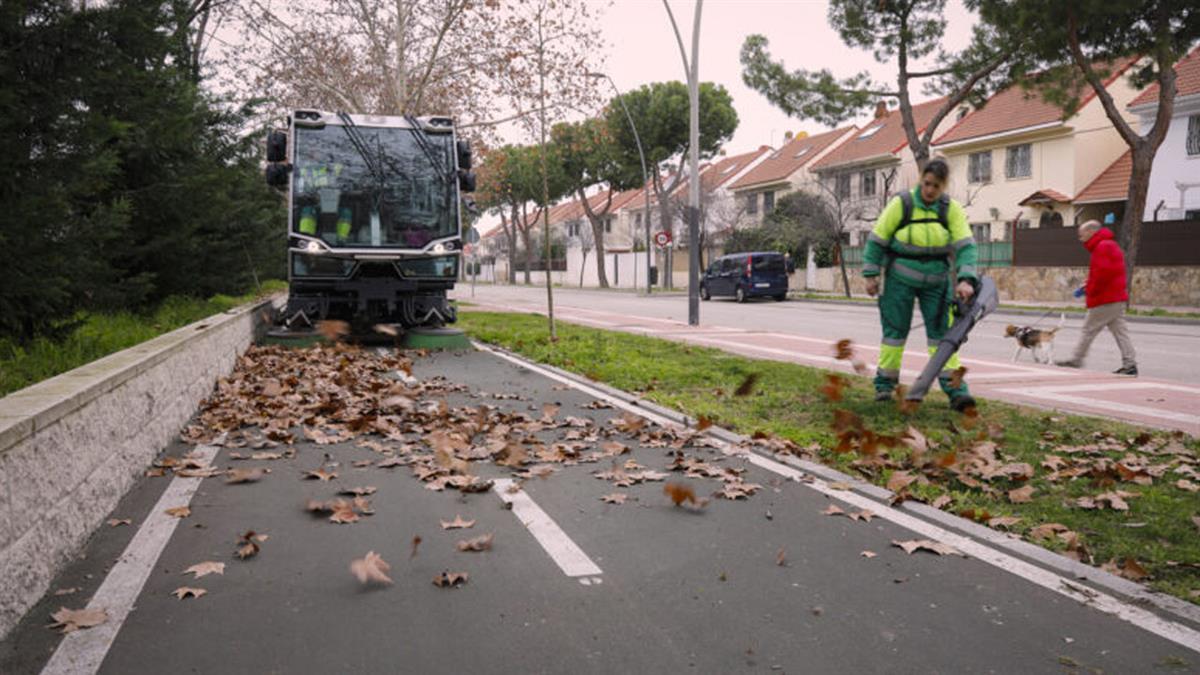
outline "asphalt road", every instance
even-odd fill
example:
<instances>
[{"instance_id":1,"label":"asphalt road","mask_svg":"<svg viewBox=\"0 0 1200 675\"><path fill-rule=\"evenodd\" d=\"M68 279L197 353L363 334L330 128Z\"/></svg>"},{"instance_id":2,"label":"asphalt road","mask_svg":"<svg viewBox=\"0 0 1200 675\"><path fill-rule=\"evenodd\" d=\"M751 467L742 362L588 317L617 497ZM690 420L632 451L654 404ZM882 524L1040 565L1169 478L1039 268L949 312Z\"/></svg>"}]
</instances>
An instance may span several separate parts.
<instances>
[{"instance_id":1,"label":"asphalt road","mask_svg":"<svg viewBox=\"0 0 1200 675\"><path fill-rule=\"evenodd\" d=\"M702 325L795 334L834 341L845 338L864 344L877 344L880 338L878 311L873 305L855 306L813 302L758 300L739 305L730 299L716 299L701 303L700 317ZM1200 383L1200 325L1130 322L1128 326L1138 354L1140 375L1190 384ZM687 297L674 294L647 297L625 292L567 289L555 289L555 303L565 306L624 313L631 315L687 321ZM1008 361L1013 358L1016 342L1003 336L1006 324L1029 325L1038 317L997 312L974 330L962 353L967 356ZM480 285L474 290L477 301L545 307L546 289L537 287ZM1112 335L1105 330L1093 343L1086 365L1086 369L1108 373L1120 366L1120 356ZM1067 315L1055 341L1055 358L1067 359L1078 339L1083 315ZM914 311L913 330L910 334L910 346L924 346L925 339L919 311ZM470 285L460 285L454 292L456 298L471 301ZM1042 319L1037 326L1049 329L1059 324L1060 318L1054 315ZM1020 356L1021 362L1030 363L1030 354L1026 352Z\"/></svg>"},{"instance_id":2,"label":"asphalt road","mask_svg":"<svg viewBox=\"0 0 1200 675\"><path fill-rule=\"evenodd\" d=\"M301 441L294 460L236 463L273 469L261 483L227 486L220 477L199 481L190 517L180 521L159 556L149 556L146 581L114 639L90 648L103 673L420 673L802 672L973 673L1148 672L1158 667L1196 668L1200 661L1200 634L1194 624L1163 638L1162 620L1139 607L1063 590L1087 581L1032 577L1026 566L984 551L966 557L906 554L889 542L919 538L880 502L878 517L868 523L820 513L832 503L853 512L850 495L806 484L766 459L725 458L717 448L687 450L721 466L746 469L745 479L764 487L748 500L715 500L699 512L672 507L657 482L621 489L630 499L620 506L600 501L615 488L590 474L609 467L583 463L523 484L525 505L508 510L501 492L469 494L427 491L406 469L352 468L352 462L379 456L350 444L317 446ZM80 589L62 598L50 593L0 647L0 673L36 673L67 642L44 625L58 606L83 607L158 507L165 489L180 477L142 480L112 514L134 524L97 530L84 554L52 587ZM449 406L489 404L537 415L545 402L561 403L560 419L572 414L605 424L618 411L587 408L594 398L484 352L421 358L414 373L468 383L474 391L518 394L517 400L448 395ZM303 502L360 483L379 486L372 503L377 514L351 525L334 525L302 511ZM370 549L391 562L394 586L365 590L348 572L348 563ZM231 556L237 534L249 529L270 534L259 555L243 562ZM330 484L300 480L300 472L320 463L326 452L343 474ZM633 443L631 458L651 469L666 470L666 450ZM458 553L457 539L494 532L493 551ZM430 579L445 569L470 572L463 588L437 589ZM194 580L180 571L207 560L226 562L225 573ZM797 304L711 309L787 316ZM472 530L443 531L438 523L458 515L478 521ZM182 585L206 588L205 597L178 601L170 592ZM228 450L220 450L214 465L228 467ZM411 560L411 540L418 534L424 541ZM579 554L596 569L581 575ZM713 483L692 481L703 495ZM166 452L177 456L190 448L176 445Z\"/></svg>"}]
</instances>

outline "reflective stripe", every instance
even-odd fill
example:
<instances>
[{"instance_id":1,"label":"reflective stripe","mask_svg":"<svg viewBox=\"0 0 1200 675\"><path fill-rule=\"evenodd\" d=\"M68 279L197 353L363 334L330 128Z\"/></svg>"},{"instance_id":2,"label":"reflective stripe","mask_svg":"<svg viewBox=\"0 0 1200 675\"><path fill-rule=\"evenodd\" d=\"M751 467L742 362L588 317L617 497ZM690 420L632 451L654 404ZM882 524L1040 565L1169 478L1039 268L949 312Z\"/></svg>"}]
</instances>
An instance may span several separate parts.
<instances>
[{"instance_id":1,"label":"reflective stripe","mask_svg":"<svg viewBox=\"0 0 1200 675\"><path fill-rule=\"evenodd\" d=\"M927 349L931 355L937 348L939 344L939 340L937 339L927 338Z\"/></svg>"},{"instance_id":2,"label":"reflective stripe","mask_svg":"<svg viewBox=\"0 0 1200 675\"><path fill-rule=\"evenodd\" d=\"M900 373L899 369L893 369L877 368L876 377L886 379L898 381Z\"/></svg>"},{"instance_id":3,"label":"reflective stripe","mask_svg":"<svg viewBox=\"0 0 1200 675\"><path fill-rule=\"evenodd\" d=\"M885 337L881 340L883 345L891 346L904 347L906 340L903 338L891 338Z\"/></svg>"},{"instance_id":4,"label":"reflective stripe","mask_svg":"<svg viewBox=\"0 0 1200 675\"><path fill-rule=\"evenodd\" d=\"M961 265L958 270L958 278L966 277L970 277L974 278L978 276L977 271L975 266L969 265Z\"/></svg>"},{"instance_id":5,"label":"reflective stripe","mask_svg":"<svg viewBox=\"0 0 1200 675\"><path fill-rule=\"evenodd\" d=\"M946 281L946 273L933 275L914 270L904 265L902 259L898 259L894 264L892 268L893 272L899 275L917 282L926 283L934 283Z\"/></svg>"},{"instance_id":6,"label":"reflective stripe","mask_svg":"<svg viewBox=\"0 0 1200 675\"><path fill-rule=\"evenodd\" d=\"M881 237L873 231L868 235L868 241L873 241L885 247L889 244L889 240Z\"/></svg>"},{"instance_id":7,"label":"reflective stripe","mask_svg":"<svg viewBox=\"0 0 1200 675\"><path fill-rule=\"evenodd\" d=\"M948 256L951 250L951 246L922 246L897 240L892 240L891 247L898 252L902 254L924 255L933 256L937 255Z\"/></svg>"},{"instance_id":8,"label":"reflective stripe","mask_svg":"<svg viewBox=\"0 0 1200 675\"><path fill-rule=\"evenodd\" d=\"M880 348L879 358L877 364L879 369L884 371L893 370L898 371L901 364L904 350L902 346L893 346L884 344Z\"/></svg>"},{"instance_id":9,"label":"reflective stripe","mask_svg":"<svg viewBox=\"0 0 1200 675\"><path fill-rule=\"evenodd\" d=\"M864 276L878 276L880 272L880 267L876 264L868 263L864 263L863 267L862 272Z\"/></svg>"},{"instance_id":10,"label":"reflective stripe","mask_svg":"<svg viewBox=\"0 0 1200 675\"><path fill-rule=\"evenodd\" d=\"M315 209L311 207L306 207L302 209L299 224L299 231L304 234L315 235L317 230L317 225Z\"/></svg>"},{"instance_id":11,"label":"reflective stripe","mask_svg":"<svg viewBox=\"0 0 1200 675\"><path fill-rule=\"evenodd\" d=\"M968 236L953 242L953 247L956 251L966 247L974 243L973 237Z\"/></svg>"}]
</instances>

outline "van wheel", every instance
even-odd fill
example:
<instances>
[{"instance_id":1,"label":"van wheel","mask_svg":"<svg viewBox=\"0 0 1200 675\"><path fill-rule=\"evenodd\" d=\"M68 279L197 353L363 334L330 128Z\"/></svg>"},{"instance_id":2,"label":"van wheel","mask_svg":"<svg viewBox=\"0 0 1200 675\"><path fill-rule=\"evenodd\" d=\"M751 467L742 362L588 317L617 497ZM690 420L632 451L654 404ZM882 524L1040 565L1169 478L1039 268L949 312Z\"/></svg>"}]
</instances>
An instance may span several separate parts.
<instances>
[{"instance_id":1,"label":"van wheel","mask_svg":"<svg viewBox=\"0 0 1200 675\"><path fill-rule=\"evenodd\" d=\"M701 285L700 290L700 296L702 300L707 301L711 299L711 296L708 289L706 285Z\"/></svg>"},{"instance_id":2,"label":"van wheel","mask_svg":"<svg viewBox=\"0 0 1200 675\"><path fill-rule=\"evenodd\" d=\"M746 300L746 296L745 291L742 286L738 286L735 292L735 296L736 302L740 303L744 303Z\"/></svg>"},{"instance_id":3,"label":"van wheel","mask_svg":"<svg viewBox=\"0 0 1200 675\"><path fill-rule=\"evenodd\" d=\"M777 302L781 302L786 300L787 296L785 292L784 294L780 294L773 297Z\"/></svg>"}]
</instances>

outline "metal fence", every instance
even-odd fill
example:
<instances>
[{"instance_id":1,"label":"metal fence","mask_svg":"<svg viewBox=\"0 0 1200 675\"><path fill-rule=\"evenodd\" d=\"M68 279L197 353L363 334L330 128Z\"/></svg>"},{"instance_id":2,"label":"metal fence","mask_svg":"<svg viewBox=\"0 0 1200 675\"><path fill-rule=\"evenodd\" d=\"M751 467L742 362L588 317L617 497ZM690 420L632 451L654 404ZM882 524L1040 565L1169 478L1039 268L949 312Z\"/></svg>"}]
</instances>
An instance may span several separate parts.
<instances>
[{"instance_id":1,"label":"metal fence","mask_svg":"<svg viewBox=\"0 0 1200 675\"><path fill-rule=\"evenodd\" d=\"M1007 267L1013 265L1013 243L1008 241L995 241L991 242L977 242L978 262L978 267ZM853 247L843 246L842 251L847 267L862 267L864 247Z\"/></svg>"}]
</instances>

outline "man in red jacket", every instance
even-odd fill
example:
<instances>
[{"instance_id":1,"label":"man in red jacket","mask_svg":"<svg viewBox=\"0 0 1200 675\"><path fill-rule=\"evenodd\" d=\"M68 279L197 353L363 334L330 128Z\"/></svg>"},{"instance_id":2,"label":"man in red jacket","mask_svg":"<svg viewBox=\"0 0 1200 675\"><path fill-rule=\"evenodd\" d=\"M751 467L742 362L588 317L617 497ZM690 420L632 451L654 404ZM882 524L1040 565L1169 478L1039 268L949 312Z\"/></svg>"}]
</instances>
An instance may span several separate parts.
<instances>
[{"instance_id":1,"label":"man in red jacket","mask_svg":"<svg viewBox=\"0 0 1200 675\"><path fill-rule=\"evenodd\" d=\"M1090 253L1089 273L1083 291L1086 295L1087 312L1081 336L1070 360L1058 362L1057 365L1076 368L1081 367L1093 340L1100 331L1107 327L1113 334L1121 354L1122 366L1115 373L1134 376L1138 375L1135 350L1127 330L1124 313L1128 295L1126 283L1126 268L1123 252L1115 241L1113 232L1101 226L1098 221L1092 220L1080 225L1077 236Z\"/></svg>"}]
</instances>

